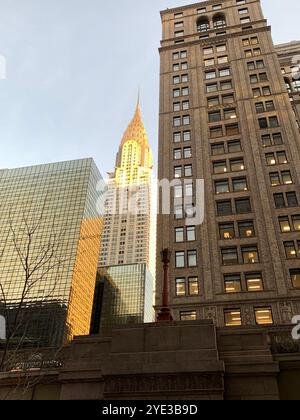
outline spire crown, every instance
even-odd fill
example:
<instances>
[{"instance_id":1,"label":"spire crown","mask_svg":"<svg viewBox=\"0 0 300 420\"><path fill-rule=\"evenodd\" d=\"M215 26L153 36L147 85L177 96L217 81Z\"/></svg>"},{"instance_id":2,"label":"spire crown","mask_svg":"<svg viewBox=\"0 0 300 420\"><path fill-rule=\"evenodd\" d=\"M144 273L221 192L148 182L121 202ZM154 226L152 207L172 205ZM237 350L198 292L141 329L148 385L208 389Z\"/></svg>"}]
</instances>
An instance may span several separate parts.
<instances>
[{"instance_id":1,"label":"spire crown","mask_svg":"<svg viewBox=\"0 0 300 420\"><path fill-rule=\"evenodd\" d=\"M136 141L144 145L148 145L148 140L146 131L142 118L140 104L140 92L138 92L138 95L136 108L135 113L123 136L122 143L123 146L127 141Z\"/></svg>"}]
</instances>

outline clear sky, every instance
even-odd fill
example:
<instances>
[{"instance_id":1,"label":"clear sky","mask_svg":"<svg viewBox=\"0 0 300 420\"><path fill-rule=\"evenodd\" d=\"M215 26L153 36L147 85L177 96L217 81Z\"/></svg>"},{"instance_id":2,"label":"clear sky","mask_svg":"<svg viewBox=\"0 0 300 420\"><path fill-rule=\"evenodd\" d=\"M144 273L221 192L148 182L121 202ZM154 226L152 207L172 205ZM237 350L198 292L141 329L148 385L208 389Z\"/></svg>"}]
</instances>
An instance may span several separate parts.
<instances>
[{"instance_id":1,"label":"clear sky","mask_svg":"<svg viewBox=\"0 0 300 420\"><path fill-rule=\"evenodd\" d=\"M6 168L93 156L102 173L113 169L120 139L134 111L138 89L141 88L141 103L144 120L155 157L157 153L159 69L158 50L161 34L160 10L187 4L185 0L117 0L113 1L97 0L0 0L0 54L7 58L7 80L0 80L0 168ZM300 0L263 0L265 14L273 28L273 36L276 43L300 39L299 18Z\"/></svg>"}]
</instances>

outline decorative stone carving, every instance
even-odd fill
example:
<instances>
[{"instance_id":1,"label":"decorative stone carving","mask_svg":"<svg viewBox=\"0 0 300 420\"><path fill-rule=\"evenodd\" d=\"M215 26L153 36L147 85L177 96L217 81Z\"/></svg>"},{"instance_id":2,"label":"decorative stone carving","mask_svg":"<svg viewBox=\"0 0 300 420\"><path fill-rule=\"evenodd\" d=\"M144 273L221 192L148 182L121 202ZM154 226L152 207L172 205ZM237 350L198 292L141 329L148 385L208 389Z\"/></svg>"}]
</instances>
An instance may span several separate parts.
<instances>
[{"instance_id":1,"label":"decorative stone carving","mask_svg":"<svg viewBox=\"0 0 300 420\"><path fill-rule=\"evenodd\" d=\"M217 308L215 306L211 306L209 307L205 307L204 312L204 319L209 320L213 320L214 324L217 325Z\"/></svg>"},{"instance_id":2,"label":"decorative stone carving","mask_svg":"<svg viewBox=\"0 0 300 420\"><path fill-rule=\"evenodd\" d=\"M105 396L117 394L115 395L138 393L182 391L204 391L211 390L221 392L224 390L223 374L194 374L190 374L146 375L107 376L104 378L105 386L104 392Z\"/></svg>"},{"instance_id":3,"label":"decorative stone carving","mask_svg":"<svg viewBox=\"0 0 300 420\"><path fill-rule=\"evenodd\" d=\"M282 322L286 324L291 324L292 318L293 318L293 314L292 307L290 302L282 302L280 303L279 304L279 309Z\"/></svg>"},{"instance_id":4,"label":"decorative stone carving","mask_svg":"<svg viewBox=\"0 0 300 420\"><path fill-rule=\"evenodd\" d=\"M252 316L252 312L248 308L244 310L244 319L245 325L249 326L253 325Z\"/></svg>"}]
</instances>

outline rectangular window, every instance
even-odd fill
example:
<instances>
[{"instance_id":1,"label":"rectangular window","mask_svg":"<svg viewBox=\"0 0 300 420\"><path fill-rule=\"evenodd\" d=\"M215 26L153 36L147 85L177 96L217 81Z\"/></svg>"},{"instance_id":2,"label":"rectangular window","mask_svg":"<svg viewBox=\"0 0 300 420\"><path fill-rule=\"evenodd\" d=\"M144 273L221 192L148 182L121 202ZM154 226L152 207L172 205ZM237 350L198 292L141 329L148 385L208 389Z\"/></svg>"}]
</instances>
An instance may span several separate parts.
<instances>
[{"instance_id":1,"label":"rectangular window","mask_svg":"<svg viewBox=\"0 0 300 420\"><path fill-rule=\"evenodd\" d=\"M231 265L235 265L239 263L238 256L237 248L226 248L221 250L222 258L222 264L225 266Z\"/></svg>"},{"instance_id":2,"label":"rectangular window","mask_svg":"<svg viewBox=\"0 0 300 420\"><path fill-rule=\"evenodd\" d=\"M291 174L291 172L289 171L282 171L281 173L282 181L284 185L289 185L293 184L293 180Z\"/></svg>"},{"instance_id":3,"label":"rectangular window","mask_svg":"<svg viewBox=\"0 0 300 420\"><path fill-rule=\"evenodd\" d=\"M287 207L286 206L284 198L284 194L282 193L277 193L279 194L274 194L274 198L275 206L277 209L283 208Z\"/></svg>"},{"instance_id":4,"label":"rectangular window","mask_svg":"<svg viewBox=\"0 0 300 420\"><path fill-rule=\"evenodd\" d=\"M185 148L184 149L184 158L187 159L191 158L192 156L192 149L189 147Z\"/></svg>"},{"instance_id":5,"label":"rectangular window","mask_svg":"<svg viewBox=\"0 0 300 420\"><path fill-rule=\"evenodd\" d=\"M213 48L211 47L207 47L209 48L204 48L203 51L204 55L208 55L213 54Z\"/></svg>"},{"instance_id":6,"label":"rectangular window","mask_svg":"<svg viewBox=\"0 0 300 420\"><path fill-rule=\"evenodd\" d=\"M232 89L233 85L232 87L232 83L231 81L227 81L225 82L221 82L220 84L220 88L222 91Z\"/></svg>"},{"instance_id":7,"label":"rectangular window","mask_svg":"<svg viewBox=\"0 0 300 420\"><path fill-rule=\"evenodd\" d=\"M245 178L237 178L232 180L233 187L233 191L235 192L248 191L247 179Z\"/></svg>"},{"instance_id":8,"label":"rectangular window","mask_svg":"<svg viewBox=\"0 0 300 420\"><path fill-rule=\"evenodd\" d=\"M217 92L218 90L218 86L215 82L215 84L210 84L206 86L206 89L207 93Z\"/></svg>"},{"instance_id":9,"label":"rectangular window","mask_svg":"<svg viewBox=\"0 0 300 420\"><path fill-rule=\"evenodd\" d=\"M173 141L174 143L178 143L181 142L181 133L179 132L177 132L173 134Z\"/></svg>"},{"instance_id":10,"label":"rectangular window","mask_svg":"<svg viewBox=\"0 0 300 420\"><path fill-rule=\"evenodd\" d=\"M220 104L219 99L219 97L211 97L213 98L208 98L208 107L214 107L219 105Z\"/></svg>"},{"instance_id":11,"label":"rectangular window","mask_svg":"<svg viewBox=\"0 0 300 420\"><path fill-rule=\"evenodd\" d=\"M207 59L204 61L205 67L214 66L215 64L215 59L213 58L211 59Z\"/></svg>"},{"instance_id":12,"label":"rectangular window","mask_svg":"<svg viewBox=\"0 0 300 420\"><path fill-rule=\"evenodd\" d=\"M180 96L180 89L177 89L173 90L173 97L176 98Z\"/></svg>"},{"instance_id":13,"label":"rectangular window","mask_svg":"<svg viewBox=\"0 0 300 420\"><path fill-rule=\"evenodd\" d=\"M290 274L293 287L299 289L300 287L300 269L292 269L294 270L290 270Z\"/></svg>"},{"instance_id":14,"label":"rectangular window","mask_svg":"<svg viewBox=\"0 0 300 420\"><path fill-rule=\"evenodd\" d=\"M230 109L225 109L224 112L224 117L226 120L231 119L236 119L237 117L236 109L234 108Z\"/></svg>"},{"instance_id":15,"label":"rectangular window","mask_svg":"<svg viewBox=\"0 0 300 420\"><path fill-rule=\"evenodd\" d=\"M239 140L236 140L228 142L228 153L234 153L242 151L241 142Z\"/></svg>"},{"instance_id":16,"label":"rectangular window","mask_svg":"<svg viewBox=\"0 0 300 420\"><path fill-rule=\"evenodd\" d=\"M196 240L196 227L194 226L189 226L186 228L187 236L187 241L190 242L191 242Z\"/></svg>"},{"instance_id":17,"label":"rectangular window","mask_svg":"<svg viewBox=\"0 0 300 420\"><path fill-rule=\"evenodd\" d=\"M187 87L183 88L182 87L181 94L183 96L188 96L189 94L189 88Z\"/></svg>"},{"instance_id":18,"label":"rectangular window","mask_svg":"<svg viewBox=\"0 0 300 420\"><path fill-rule=\"evenodd\" d=\"M190 116L183 116L183 125L186 125L184 126L189 125L190 125Z\"/></svg>"},{"instance_id":19,"label":"rectangular window","mask_svg":"<svg viewBox=\"0 0 300 420\"><path fill-rule=\"evenodd\" d=\"M183 252L176 252L175 256L176 260L176 268L184 268L185 266L185 253Z\"/></svg>"},{"instance_id":20,"label":"rectangular window","mask_svg":"<svg viewBox=\"0 0 300 420\"><path fill-rule=\"evenodd\" d=\"M233 239L235 238L235 234L234 223L224 223L220 224L219 225L220 238L223 240Z\"/></svg>"},{"instance_id":21,"label":"rectangular window","mask_svg":"<svg viewBox=\"0 0 300 420\"><path fill-rule=\"evenodd\" d=\"M220 194L229 193L230 191L229 185L229 181L228 180L225 180L221 181L215 181L215 190L216 194Z\"/></svg>"},{"instance_id":22,"label":"rectangular window","mask_svg":"<svg viewBox=\"0 0 300 420\"><path fill-rule=\"evenodd\" d=\"M228 327L242 326L241 310L239 309L231 309L229 310L225 310L224 312L225 322L225 326Z\"/></svg>"},{"instance_id":23,"label":"rectangular window","mask_svg":"<svg viewBox=\"0 0 300 420\"><path fill-rule=\"evenodd\" d=\"M222 117L221 119L221 111L217 111L215 112L211 112L207 115L209 115L209 122L216 122L221 121Z\"/></svg>"},{"instance_id":24,"label":"rectangular window","mask_svg":"<svg viewBox=\"0 0 300 420\"><path fill-rule=\"evenodd\" d=\"M245 166L244 161L243 159L234 159L230 160L230 168L232 172L238 172L243 171L245 170Z\"/></svg>"},{"instance_id":25,"label":"rectangular window","mask_svg":"<svg viewBox=\"0 0 300 420\"><path fill-rule=\"evenodd\" d=\"M279 145L283 144L283 141L281 133L276 133L272 135L273 139L274 146L275 145Z\"/></svg>"},{"instance_id":26,"label":"rectangular window","mask_svg":"<svg viewBox=\"0 0 300 420\"><path fill-rule=\"evenodd\" d=\"M279 186L281 184L280 177L278 172L274 172L269 174L270 178L271 186L274 187Z\"/></svg>"},{"instance_id":27,"label":"rectangular window","mask_svg":"<svg viewBox=\"0 0 300 420\"><path fill-rule=\"evenodd\" d=\"M184 176L187 177L191 177L193 175L192 170L192 165L185 165L184 170Z\"/></svg>"},{"instance_id":28,"label":"rectangular window","mask_svg":"<svg viewBox=\"0 0 300 420\"><path fill-rule=\"evenodd\" d=\"M255 237L255 230L253 221L248 221L244 222L239 222L238 225L240 238L248 238Z\"/></svg>"},{"instance_id":29,"label":"rectangular window","mask_svg":"<svg viewBox=\"0 0 300 420\"><path fill-rule=\"evenodd\" d=\"M211 145L212 155L214 156L221 155L225 154L225 150L224 143L217 143L219 144L215 144Z\"/></svg>"},{"instance_id":30,"label":"rectangular window","mask_svg":"<svg viewBox=\"0 0 300 420\"><path fill-rule=\"evenodd\" d=\"M191 311L187 312L180 312L180 320L183 321L196 321L197 319L197 315L196 311Z\"/></svg>"},{"instance_id":31,"label":"rectangular window","mask_svg":"<svg viewBox=\"0 0 300 420\"><path fill-rule=\"evenodd\" d=\"M222 57L218 57L217 60L218 64L224 64L228 63L228 56L220 56Z\"/></svg>"},{"instance_id":32,"label":"rectangular window","mask_svg":"<svg viewBox=\"0 0 300 420\"><path fill-rule=\"evenodd\" d=\"M222 101L223 105L228 105L234 103L234 95L232 94L228 95L223 95L222 97Z\"/></svg>"},{"instance_id":33,"label":"rectangular window","mask_svg":"<svg viewBox=\"0 0 300 420\"><path fill-rule=\"evenodd\" d=\"M268 122L267 118L260 118L259 121L259 125L260 129L267 129L268 127Z\"/></svg>"},{"instance_id":34,"label":"rectangular window","mask_svg":"<svg viewBox=\"0 0 300 420\"><path fill-rule=\"evenodd\" d=\"M185 278L177 278L176 281L176 296L180 297L185 296L186 296L186 283Z\"/></svg>"},{"instance_id":35,"label":"rectangular window","mask_svg":"<svg viewBox=\"0 0 300 420\"><path fill-rule=\"evenodd\" d=\"M183 218L184 214L183 213L183 209L182 205L178 205L174 207L174 215L176 220L184 219Z\"/></svg>"},{"instance_id":36,"label":"rectangular window","mask_svg":"<svg viewBox=\"0 0 300 420\"><path fill-rule=\"evenodd\" d=\"M174 117L173 120L173 126L175 127L179 127L181 124L181 118L179 117Z\"/></svg>"},{"instance_id":37,"label":"rectangular window","mask_svg":"<svg viewBox=\"0 0 300 420\"><path fill-rule=\"evenodd\" d=\"M300 215L296 215L292 216L292 222L294 231L300 231Z\"/></svg>"},{"instance_id":38,"label":"rectangular window","mask_svg":"<svg viewBox=\"0 0 300 420\"><path fill-rule=\"evenodd\" d=\"M227 171L227 164L225 160L223 161L213 162L213 168L214 174L219 174L228 172Z\"/></svg>"},{"instance_id":39,"label":"rectangular window","mask_svg":"<svg viewBox=\"0 0 300 420\"><path fill-rule=\"evenodd\" d=\"M182 176L182 167L180 166L178 166L174 168L174 178L177 179L181 178Z\"/></svg>"},{"instance_id":40,"label":"rectangular window","mask_svg":"<svg viewBox=\"0 0 300 420\"><path fill-rule=\"evenodd\" d=\"M183 101L182 104L182 110L184 111L189 110L190 106L189 101Z\"/></svg>"},{"instance_id":41,"label":"rectangular window","mask_svg":"<svg viewBox=\"0 0 300 420\"><path fill-rule=\"evenodd\" d=\"M181 110L181 106L180 102L177 102L173 104L173 112L179 112Z\"/></svg>"},{"instance_id":42,"label":"rectangular window","mask_svg":"<svg viewBox=\"0 0 300 420\"><path fill-rule=\"evenodd\" d=\"M291 226L290 222L289 217L282 216L284 217L279 217L279 222L282 234L283 233L287 233L291 232Z\"/></svg>"},{"instance_id":43,"label":"rectangular window","mask_svg":"<svg viewBox=\"0 0 300 420\"><path fill-rule=\"evenodd\" d=\"M235 200L236 212L238 214L244 214L251 213L251 206L250 199L237 199L239 200Z\"/></svg>"},{"instance_id":44,"label":"rectangular window","mask_svg":"<svg viewBox=\"0 0 300 420\"><path fill-rule=\"evenodd\" d=\"M248 293L249 292L262 292L264 289L262 275L261 273L250 273L245 275L247 286Z\"/></svg>"},{"instance_id":45,"label":"rectangular window","mask_svg":"<svg viewBox=\"0 0 300 420\"><path fill-rule=\"evenodd\" d=\"M224 44L216 46L216 51L217 53L224 52L227 50L227 46Z\"/></svg>"},{"instance_id":46,"label":"rectangular window","mask_svg":"<svg viewBox=\"0 0 300 420\"><path fill-rule=\"evenodd\" d=\"M288 192L290 193L286 193L287 203L288 203L288 207L297 207L298 205L298 200L297 196L295 192Z\"/></svg>"},{"instance_id":47,"label":"rectangular window","mask_svg":"<svg viewBox=\"0 0 300 420\"><path fill-rule=\"evenodd\" d=\"M178 228L175 228L175 241L176 243L180 243L184 242L184 228L180 228L182 227Z\"/></svg>"},{"instance_id":48,"label":"rectangular window","mask_svg":"<svg viewBox=\"0 0 300 420\"><path fill-rule=\"evenodd\" d=\"M273 324L273 320L272 309L269 307L265 308L256 308L255 311L255 316L257 325L271 325Z\"/></svg>"},{"instance_id":49,"label":"rectangular window","mask_svg":"<svg viewBox=\"0 0 300 420\"><path fill-rule=\"evenodd\" d=\"M184 131L183 134L183 141L186 142L191 141L191 131Z\"/></svg>"},{"instance_id":50,"label":"rectangular window","mask_svg":"<svg viewBox=\"0 0 300 420\"><path fill-rule=\"evenodd\" d=\"M232 293L239 293L242 291L241 282L241 276L239 275L225 275L224 278L225 288L225 292L229 294Z\"/></svg>"},{"instance_id":51,"label":"rectangular window","mask_svg":"<svg viewBox=\"0 0 300 420\"><path fill-rule=\"evenodd\" d=\"M293 241L288 241L290 242L284 242L284 245L286 254L286 258L289 259L293 259L297 258L297 252L295 244Z\"/></svg>"},{"instance_id":52,"label":"rectangular window","mask_svg":"<svg viewBox=\"0 0 300 420\"><path fill-rule=\"evenodd\" d=\"M230 124L232 125L227 125L225 128L226 132L226 136L231 136L239 134L239 128L238 124Z\"/></svg>"},{"instance_id":53,"label":"rectangular window","mask_svg":"<svg viewBox=\"0 0 300 420\"><path fill-rule=\"evenodd\" d=\"M227 77L231 75L230 69L228 68L224 69L220 69L219 72L219 77Z\"/></svg>"},{"instance_id":54,"label":"rectangular window","mask_svg":"<svg viewBox=\"0 0 300 420\"><path fill-rule=\"evenodd\" d=\"M218 216L225 216L232 215L232 205L230 200L228 201L221 201L217 202L217 212Z\"/></svg>"},{"instance_id":55,"label":"rectangular window","mask_svg":"<svg viewBox=\"0 0 300 420\"><path fill-rule=\"evenodd\" d=\"M243 260L244 264L252 264L259 263L259 256L257 247L243 247L242 250Z\"/></svg>"},{"instance_id":56,"label":"rectangular window","mask_svg":"<svg viewBox=\"0 0 300 420\"><path fill-rule=\"evenodd\" d=\"M213 138L218 138L223 136L223 131L221 125L220 127L216 127L210 128L210 136L213 140Z\"/></svg>"},{"instance_id":57,"label":"rectangular window","mask_svg":"<svg viewBox=\"0 0 300 420\"><path fill-rule=\"evenodd\" d=\"M217 77L216 71L209 71L211 72L206 72L205 74L205 78L206 80L213 79Z\"/></svg>"},{"instance_id":58,"label":"rectangular window","mask_svg":"<svg viewBox=\"0 0 300 420\"><path fill-rule=\"evenodd\" d=\"M188 267L192 268L193 267L197 267L197 252L194 250L190 251L187 252L188 262Z\"/></svg>"},{"instance_id":59,"label":"rectangular window","mask_svg":"<svg viewBox=\"0 0 300 420\"><path fill-rule=\"evenodd\" d=\"M200 291L199 290L199 285L198 278L196 277L190 277L188 280L188 288L189 296L198 296Z\"/></svg>"},{"instance_id":60,"label":"rectangular window","mask_svg":"<svg viewBox=\"0 0 300 420\"><path fill-rule=\"evenodd\" d=\"M174 158L175 160L179 160L182 159L182 153L181 149L175 149L174 152Z\"/></svg>"}]
</instances>

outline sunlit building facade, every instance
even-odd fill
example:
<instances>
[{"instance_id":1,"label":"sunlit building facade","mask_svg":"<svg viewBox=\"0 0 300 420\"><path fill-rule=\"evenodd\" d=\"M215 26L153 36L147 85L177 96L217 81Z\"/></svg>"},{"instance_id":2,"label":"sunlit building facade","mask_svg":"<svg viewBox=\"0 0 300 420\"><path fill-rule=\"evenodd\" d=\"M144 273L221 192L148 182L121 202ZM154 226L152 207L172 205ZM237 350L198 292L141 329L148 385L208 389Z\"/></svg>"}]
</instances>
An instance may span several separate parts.
<instances>
[{"instance_id":1,"label":"sunlit building facade","mask_svg":"<svg viewBox=\"0 0 300 420\"><path fill-rule=\"evenodd\" d=\"M101 208L101 197L97 190L101 176L92 158L72 161L0 171L0 226L1 248L0 268L1 300L4 304L3 313L7 317L9 331L14 333L14 340L20 340L20 345L29 346L57 347L70 340L76 335L85 335L89 333L102 226L103 221L99 212Z\"/></svg>"},{"instance_id":2,"label":"sunlit building facade","mask_svg":"<svg viewBox=\"0 0 300 420\"><path fill-rule=\"evenodd\" d=\"M176 320L212 319L220 327L290 324L293 316L300 313L300 171L299 101L300 81L299 42L275 46L259 0L211 0L165 10L161 13L163 33L160 51L160 123L158 172L159 179L177 179L187 183L174 190L174 208L170 215L158 215L158 252L166 247L171 251L170 276L170 306ZM196 183L199 179L204 180L205 189L204 194L205 212L204 223L197 225L189 220L190 216L183 206L183 198L189 197L195 206L197 197ZM162 306L163 267L157 254L157 310Z\"/></svg>"},{"instance_id":3,"label":"sunlit building facade","mask_svg":"<svg viewBox=\"0 0 300 420\"><path fill-rule=\"evenodd\" d=\"M117 156L115 171L110 174L106 196L104 216L104 224L99 265L101 269L105 268L118 288L120 295L118 322L124 323L133 321L137 322L152 321L153 279L155 268L155 219L152 190L153 157L141 115L139 99L134 116L123 136Z\"/></svg>"}]
</instances>

